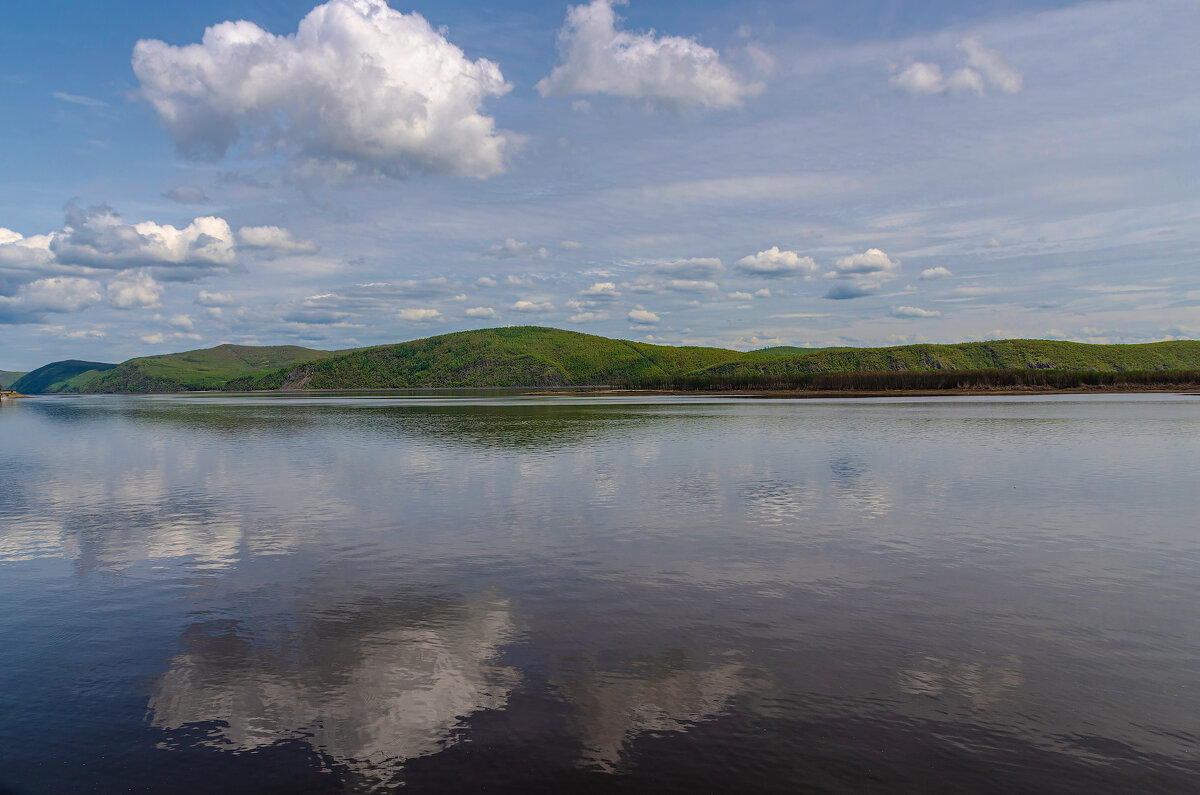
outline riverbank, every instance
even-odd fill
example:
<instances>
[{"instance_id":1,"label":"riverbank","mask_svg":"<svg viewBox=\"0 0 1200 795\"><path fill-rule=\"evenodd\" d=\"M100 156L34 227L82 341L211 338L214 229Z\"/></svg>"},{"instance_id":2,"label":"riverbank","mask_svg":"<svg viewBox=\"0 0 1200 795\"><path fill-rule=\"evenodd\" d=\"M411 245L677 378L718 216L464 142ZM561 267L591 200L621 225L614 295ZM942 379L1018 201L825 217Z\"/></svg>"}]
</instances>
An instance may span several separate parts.
<instances>
[{"instance_id":1,"label":"riverbank","mask_svg":"<svg viewBox=\"0 0 1200 795\"><path fill-rule=\"evenodd\" d=\"M1066 388L1013 387L977 388L864 390L848 389L805 390L793 389L660 389L620 389L540 390L521 393L530 396L547 396L567 394L579 396L621 395L629 396L650 395L687 395L768 398L860 398L896 397L979 396L1038 395L1166 393L1200 395L1200 385L1183 387L1136 385L1103 385Z\"/></svg>"}]
</instances>

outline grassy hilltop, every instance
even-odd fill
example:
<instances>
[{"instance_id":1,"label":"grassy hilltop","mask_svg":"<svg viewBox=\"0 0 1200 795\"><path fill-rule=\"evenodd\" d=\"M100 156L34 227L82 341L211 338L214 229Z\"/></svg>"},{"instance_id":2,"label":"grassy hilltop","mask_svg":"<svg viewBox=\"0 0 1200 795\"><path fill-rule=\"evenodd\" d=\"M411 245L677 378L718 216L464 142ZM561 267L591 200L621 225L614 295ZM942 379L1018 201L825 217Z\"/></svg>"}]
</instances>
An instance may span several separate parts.
<instances>
[{"instance_id":1,"label":"grassy hilltop","mask_svg":"<svg viewBox=\"0 0 1200 795\"><path fill-rule=\"evenodd\" d=\"M83 383L118 365L113 364L75 360L66 360L47 364L26 374L12 384L10 388L25 394L37 394L63 391L73 382Z\"/></svg>"},{"instance_id":2,"label":"grassy hilltop","mask_svg":"<svg viewBox=\"0 0 1200 795\"><path fill-rule=\"evenodd\" d=\"M947 345L912 345L883 348L773 348L748 353L717 348L660 346L541 327L510 327L453 333L390 345L334 352L291 346L259 347L223 345L203 350L133 359L116 366L79 362L56 363L29 374L22 382L37 374L43 387L28 392L166 392L195 390L358 389L481 387L543 387L602 384L646 388L789 388L838 389L941 388L967 380L983 385L1038 386L1101 385L1119 383L1194 383L1200 374L1175 372L1200 370L1200 341L1180 341L1133 345L1100 345L1044 340L1007 340ZM1124 373L1118 378L1073 379L1065 373ZM917 377L921 374L956 374L954 378Z\"/></svg>"},{"instance_id":3,"label":"grassy hilltop","mask_svg":"<svg viewBox=\"0 0 1200 795\"><path fill-rule=\"evenodd\" d=\"M311 349L298 346L246 346L223 344L213 348L180 353L131 359L83 383L72 383L62 391L95 393L110 392L165 392L221 389L229 380L250 374L334 356L335 352Z\"/></svg>"},{"instance_id":4,"label":"grassy hilltop","mask_svg":"<svg viewBox=\"0 0 1200 795\"><path fill-rule=\"evenodd\" d=\"M0 370L0 385L2 385L4 389L9 389L11 385L27 374L26 372L16 371L10 371Z\"/></svg>"}]
</instances>

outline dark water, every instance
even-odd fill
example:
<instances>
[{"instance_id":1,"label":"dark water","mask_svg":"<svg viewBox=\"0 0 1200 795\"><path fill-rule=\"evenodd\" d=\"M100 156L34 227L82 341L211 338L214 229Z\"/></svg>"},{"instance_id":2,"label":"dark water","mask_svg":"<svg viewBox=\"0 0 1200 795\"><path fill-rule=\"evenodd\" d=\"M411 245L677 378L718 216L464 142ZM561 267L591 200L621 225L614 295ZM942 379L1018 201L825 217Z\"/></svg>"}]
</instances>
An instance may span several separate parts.
<instances>
[{"instance_id":1,"label":"dark water","mask_svg":"<svg viewBox=\"0 0 1200 795\"><path fill-rule=\"evenodd\" d=\"M1200 396L1135 396L812 401L497 397L58 397L5 404L0 412L0 790L19 792L239 792L442 791L1115 792L1200 792Z\"/></svg>"}]
</instances>

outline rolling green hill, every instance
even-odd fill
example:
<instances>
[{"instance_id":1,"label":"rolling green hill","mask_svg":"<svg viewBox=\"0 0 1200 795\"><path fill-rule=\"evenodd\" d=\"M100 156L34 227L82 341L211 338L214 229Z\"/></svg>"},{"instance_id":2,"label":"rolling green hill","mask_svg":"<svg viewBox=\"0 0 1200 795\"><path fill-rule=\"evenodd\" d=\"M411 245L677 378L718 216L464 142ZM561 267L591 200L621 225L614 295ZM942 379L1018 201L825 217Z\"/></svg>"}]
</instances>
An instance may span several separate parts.
<instances>
[{"instance_id":1,"label":"rolling green hill","mask_svg":"<svg viewBox=\"0 0 1200 795\"><path fill-rule=\"evenodd\" d=\"M115 364L92 362L77 360L65 360L45 365L30 372L12 384L10 388L25 394L42 394L62 391L66 384L73 381L85 382L117 366Z\"/></svg>"},{"instance_id":2,"label":"rolling green hill","mask_svg":"<svg viewBox=\"0 0 1200 795\"><path fill-rule=\"evenodd\" d=\"M316 362L230 381L226 389L304 389L544 386L603 384L666 384L676 377L727 382L731 379L813 373L864 372L1018 370L1103 371L1154 371L1200 369L1200 341L1181 341L1135 345L1102 345L1040 340L1010 340L949 345L914 345L885 348L770 349L747 353L711 348L658 346L539 327L519 327L463 332L356 351Z\"/></svg>"},{"instance_id":3,"label":"rolling green hill","mask_svg":"<svg viewBox=\"0 0 1200 795\"><path fill-rule=\"evenodd\" d=\"M78 382L73 380L63 385L62 392L98 393L117 392L166 392L220 389L231 379L336 355L336 352L316 350L297 346L244 346L225 344L211 348L180 353L130 359L93 378Z\"/></svg>"},{"instance_id":4,"label":"rolling green hill","mask_svg":"<svg viewBox=\"0 0 1200 795\"><path fill-rule=\"evenodd\" d=\"M774 375L797 373L871 372L940 370L1039 369L1078 371L1146 371L1200 368L1200 341L1175 341L1133 345L1102 345L1046 340L1000 340L944 345L923 344L881 348L830 348L795 354L768 355L759 351L735 362L724 363L706 368L705 373L712 375L729 375L751 373Z\"/></svg>"},{"instance_id":5,"label":"rolling green hill","mask_svg":"<svg viewBox=\"0 0 1200 795\"><path fill-rule=\"evenodd\" d=\"M622 379L673 375L738 360L744 354L716 348L658 346L541 327L510 327L455 333L397 344L368 348L296 367L230 381L225 388L235 390L294 388L354 388L493 387L522 386L539 387L610 383Z\"/></svg>"},{"instance_id":6,"label":"rolling green hill","mask_svg":"<svg viewBox=\"0 0 1200 795\"><path fill-rule=\"evenodd\" d=\"M11 385L28 373L25 372L17 371L8 371L0 370L0 385L5 389L9 389Z\"/></svg>"},{"instance_id":7,"label":"rolling green hill","mask_svg":"<svg viewBox=\"0 0 1200 795\"><path fill-rule=\"evenodd\" d=\"M1153 372L1200 370L1200 341L1179 341L1134 345L1100 345L1044 340L1008 340L940 345L925 344L882 348L771 348L747 353L717 348L660 346L541 327L512 327L461 332L358 350L331 352L292 346L260 347L225 345L203 350L133 359L118 365L74 361L53 363L29 374L12 385L23 392L168 392L198 390L361 389L480 387L547 387L603 384L653 388L805 388L811 375L840 373ZM894 380L898 388L915 388L920 379ZM1058 381L1044 377L1046 387Z\"/></svg>"}]
</instances>

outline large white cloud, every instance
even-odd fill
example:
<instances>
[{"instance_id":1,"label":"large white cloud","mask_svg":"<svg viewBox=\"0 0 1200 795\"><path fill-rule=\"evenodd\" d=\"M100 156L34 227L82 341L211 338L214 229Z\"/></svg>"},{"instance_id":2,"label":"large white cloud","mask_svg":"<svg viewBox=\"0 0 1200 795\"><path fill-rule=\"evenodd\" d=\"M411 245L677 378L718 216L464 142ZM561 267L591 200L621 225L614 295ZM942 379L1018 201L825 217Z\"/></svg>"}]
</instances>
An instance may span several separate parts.
<instances>
[{"instance_id":1,"label":"large white cloud","mask_svg":"<svg viewBox=\"0 0 1200 795\"><path fill-rule=\"evenodd\" d=\"M871 248L861 253L838 258L835 262L834 270L825 274L826 278L836 278L843 282L832 286L824 297L828 299L839 300L853 299L870 295L885 283L900 276L901 264L878 248Z\"/></svg>"},{"instance_id":2,"label":"large white cloud","mask_svg":"<svg viewBox=\"0 0 1200 795\"><path fill-rule=\"evenodd\" d=\"M636 99L643 99L669 106L703 106L713 108L728 108L740 105L743 99L760 92L763 85L746 81L720 61L718 52L691 39L675 36L655 37L654 32L636 33L617 29L617 16L613 8L614 0L594 0L589 4L570 7L558 41L561 60L548 77L538 82L537 89L544 97L602 93Z\"/></svg>"},{"instance_id":3,"label":"large white cloud","mask_svg":"<svg viewBox=\"0 0 1200 795\"><path fill-rule=\"evenodd\" d=\"M158 306L162 293L162 286L147 274L143 272L138 272L125 275L108 286L108 296L109 302L114 308L123 309L148 308Z\"/></svg>"},{"instance_id":4,"label":"large white cloud","mask_svg":"<svg viewBox=\"0 0 1200 795\"><path fill-rule=\"evenodd\" d=\"M404 14L389 8L384 0L332 0L309 11L293 35L276 36L248 21L224 22L207 29L200 43L176 47L157 40L141 40L135 46L132 60L142 96L153 106L181 153L194 156L221 156L242 137L250 140L254 151L285 150L343 173L380 173L398 178L417 172L445 172L482 178L501 172L513 136L496 130L493 118L480 113L483 100L510 90L497 65L483 58L473 61L417 13Z\"/></svg>"},{"instance_id":5,"label":"large white cloud","mask_svg":"<svg viewBox=\"0 0 1200 795\"><path fill-rule=\"evenodd\" d=\"M154 267L166 278L191 278L205 271L222 270L235 263L235 244L232 231L225 219L209 216L196 218L183 229L148 221L128 225L106 204L83 209L72 204L67 207L66 223L63 229L50 235L49 247L59 264L99 269L126 269L140 267Z\"/></svg>"},{"instance_id":6,"label":"large white cloud","mask_svg":"<svg viewBox=\"0 0 1200 795\"><path fill-rule=\"evenodd\" d=\"M744 257L737 262L736 266L738 270L755 276L774 277L811 276L820 269L811 257L801 256L791 250L780 250L778 246L773 246L765 250Z\"/></svg>"},{"instance_id":7,"label":"large white cloud","mask_svg":"<svg viewBox=\"0 0 1200 795\"><path fill-rule=\"evenodd\" d=\"M0 295L0 323L36 322L45 313L69 313L84 310L103 300L102 285L94 280L77 277L50 277L25 284L12 296Z\"/></svg>"}]
</instances>

